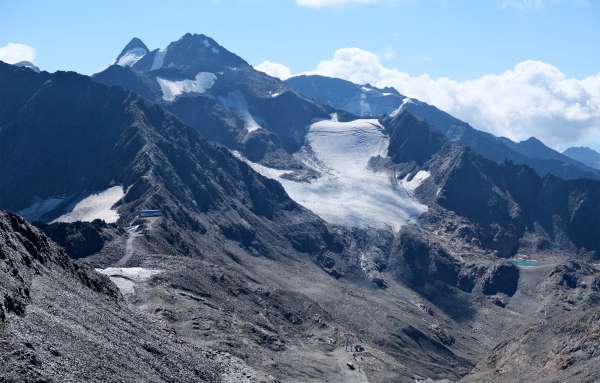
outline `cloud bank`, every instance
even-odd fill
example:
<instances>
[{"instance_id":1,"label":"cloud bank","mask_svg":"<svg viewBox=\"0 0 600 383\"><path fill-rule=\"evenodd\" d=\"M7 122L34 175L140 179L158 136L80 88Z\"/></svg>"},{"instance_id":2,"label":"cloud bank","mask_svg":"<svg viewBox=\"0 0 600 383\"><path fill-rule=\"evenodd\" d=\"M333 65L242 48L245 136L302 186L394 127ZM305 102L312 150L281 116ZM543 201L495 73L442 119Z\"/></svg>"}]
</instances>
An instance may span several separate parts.
<instances>
[{"instance_id":1,"label":"cloud bank","mask_svg":"<svg viewBox=\"0 0 600 383\"><path fill-rule=\"evenodd\" d=\"M268 74L274 77L284 80L292 76L291 70L287 66L267 60L254 67L258 70Z\"/></svg>"},{"instance_id":2,"label":"cloud bank","mask_svg":"<svg viewBox=\"0 0 600 383\"><path fill-rule=\"evenodd\" d=\"M14 64L21 61L27 61L32 62L35 60L36 54L35 50L31 47L27 45L19 43L13 43L11 42L4 46L0 47L0 60L10 64Z\"/></svg>"},{"instance_id":3,"label":"cloud bank","mask_svg":"<svg viewBox=\"0 0 600 383\"><path fill-rule=\"evenodd\" d=\"M361 84L369 83L378 87L392 86L405 95L430 103L471 124L476 128L516 140L522 140L534 135L551 146L561 148L577 143L584 143L588 140L594 140L593 144L599 146L600 142L596 142L600 128L600 73L583 79L569 78L553 65L541 61L527 60L519 63L513 68L497 74L488 74L472 80L458 81L445 77L433 78L427 74L415 76L403 72L398 69L386 67L377 54L354 47L338 49L332 58L318 63L315 70L305 73L337 77Z\"/></svg>"}]
</instances>

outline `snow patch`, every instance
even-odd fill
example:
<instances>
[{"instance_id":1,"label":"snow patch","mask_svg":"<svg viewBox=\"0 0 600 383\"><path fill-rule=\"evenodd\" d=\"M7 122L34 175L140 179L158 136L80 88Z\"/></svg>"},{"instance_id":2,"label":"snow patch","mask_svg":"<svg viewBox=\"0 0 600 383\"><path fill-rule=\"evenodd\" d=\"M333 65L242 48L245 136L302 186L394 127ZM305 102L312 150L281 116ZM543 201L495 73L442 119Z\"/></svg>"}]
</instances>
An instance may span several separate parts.
<instances>
[{"instance_id":1,"label":"snow patch","mask_svg":"<svg viewBox=\"0 0 600 383\"><path fill-rule=\"evenodd\" d=\"M166 50L161 49L156 52L154 56L152 64L150 69L151 71L159 69L163 66L166 53Z\"/></svg>"},{"instance_id":2,"label":"snow patch","mask_svg":"<svg viewBox=\"0 0 600 383\"><path fill-rule=\"evenodd\" d=\"M173 81L157 77L156 79L160 86L163 94L163 99L170 102L175 100L176 97L184 93L203 93L213 86L217 78L214 73L206 72L201 72L196 75L194 80L189 80L189 79L178 81Z\"/></svg>"},{"instance_id":3,"label":"snow patch","mask_svg":"<svg viewBox=\"0 0 600 383\"><path fill-rule=\"evenodd\" d=\"M399 107L390 113L390 116L393 118L400 114L404 109L407 104L413 102L411 98L407 97L403 99L403 100Z\"/></svg>"},{"instance_id":4,"label":"snow patch","mask_svg":"<svg viewBox=\"0 0 600 383\"><path fill-rule=\"evenodd\" d=\"M116 64L120 66L126 67L131 67L143 57L144 57L147 52L145 49L139 47L129 50L120 57Z\"/></svg>"},{"instance_id":5,"label":"snow patch","mask_svg":"<svg viewBox=\"0 0 600 383\"><path fill-rule=\"evenodd\" d=\"M395 184L387 172L375 172L369 168L369 161L373 156L386 156L389 140L377 119L361 119L348 122L340 122L333 119L314 123L310 126L307 138L308 146L304 152L310 154L301 159L306 166L312 167L323 176L311 182L296 182L282 177L287 171L271 169L259 164L248 162L256 171L281 183L291 198L317 214L330 223L354 227L367 227L390 228L397 230L405 224L412 221L427 210L426 206L418 202L413 196L414 188L428 176L427 171L408 181Z\"/></svg>"},{"instance_id":6,"label":"snow patch","mask_svg":"<svg viewBox=\"0 0 600 383\"><path fill-rule=\"evenodd\" d=\"M247 103L245 97L241 93L236 91L228 94L227 97L220 97L219 99L223 104L227 108L235 113L244 123L244 128L247 130L248 134L263 128L255 119L249 111Z\"/></svg>"},{"instance_id":7,"label":"snow patch","mask_svg":"<svg viewBox=\"0 0 600 383\"><path fill-rule=\"evenodd\" d=\"M162 272L162 270L148 269L139 267L119 268L111 267L104 269L96 269L97 272L108 276L115 284L123 294L133 294L135 290L134 291L135 284L146 281L153 276Z\"/></svg>"},{"instance_id":8,"label":"snow patch","mask_svg":"<svg viewBox=\"0 0 600 383\"><path fill-rule=\"evenodd\" d=\"M101 219L108 223L114 223L119 219L119 215L117 211L112 209L115 204L124 197L125 194L122 186L114 186L99 193L93 194L76 203L71 211L57 218L52 222L64 222L69 223L79 221L90 222L96 219Z\"/></svg>"},{"instance_id":9,"label":"snow patch","mask_svg":"<svg viewBox=\"0 0 600 383\"><path fill-rule=\"evenodd\" d=\"M430 173L428 171L420 170L414 175L410 181L408 179L408 174L403 180L402 178L401 183L404 188L412 193L427 179L430 177Z\"/></svg>"}]
</instances>

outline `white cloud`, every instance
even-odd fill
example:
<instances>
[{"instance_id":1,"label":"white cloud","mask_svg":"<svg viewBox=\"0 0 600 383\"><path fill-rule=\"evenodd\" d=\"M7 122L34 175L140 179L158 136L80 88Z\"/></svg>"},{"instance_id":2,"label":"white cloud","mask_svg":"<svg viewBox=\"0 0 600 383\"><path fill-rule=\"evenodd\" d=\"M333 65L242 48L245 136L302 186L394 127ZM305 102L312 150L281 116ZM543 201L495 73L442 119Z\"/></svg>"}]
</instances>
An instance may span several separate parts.
<instances>
[{"instance_id":1,"label":"white cloud","mask_svg":"<svg viewBox=\"0 0 600 383\"><path fill-rule=\"evenodd\" d=\"M382 2L382 0L296 0L297 5L302 6L313 8L338 7L357 4L370 4Z\"/></svg>"},{"instance_id":2,"label":"white cloud","mask_svg":"<svg viewBox=\"0 0 600 383\"><path fill-rule=\"evenodd\" d=\"M282 64L277 63L267 60L255 66L255 70L256 69L265 73L271 76L284 80L292 76L291 70L286 66Z\"/></svg>"},{"instance_id":3,"label":"white cloud","mask_svg":"<svg viewBox=\"0 0 600 383\"><path fill-rule=\"evenodd\" d=\"M16 63L20 61L27 61L32 62L35 60L36 54L35 50L31 47L27 45L19 43L12 43L12 42L0 48L0 60L10 64Z\"/></svg>"},{"instance_id":4,"label":"white cloud","mask_svg":"<svg viewBox=\"0 0 600 383\"><path fill-rule=\"evenodd\" d=\"M518 63L512 69L496 74L490 74L466 81L457 81L446 77L434 78L427 74L415 76L383 65L381 59L374 53L357 48L351 47L337 50L332 59L319 62L316 69L307 73L343 78L360 84L369 83L379 87L392 86L405 95L430 103L469 123L476 128L519 141L534 135L553 147L563 148L573 143L585 142L599 146L600 116L600 73L583 79L569 78L557 68L545 62L529 60Z\"/></svg>"}]
</instances>

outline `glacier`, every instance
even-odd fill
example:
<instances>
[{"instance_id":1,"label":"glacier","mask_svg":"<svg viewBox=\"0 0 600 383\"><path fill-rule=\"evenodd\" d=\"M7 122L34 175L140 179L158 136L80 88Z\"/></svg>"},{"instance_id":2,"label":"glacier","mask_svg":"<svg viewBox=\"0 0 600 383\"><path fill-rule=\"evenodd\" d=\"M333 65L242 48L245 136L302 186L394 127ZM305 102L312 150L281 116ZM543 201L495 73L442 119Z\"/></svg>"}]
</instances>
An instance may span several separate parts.
<instances>
[{"instance_id":1,"label":"glacier","mask_svg":"<svg viewBox=\"0 0 600 383\"><path fill-rule=\"evenodd\" d=\"M78 221L90 222L96 219L101 219L108 223L115 223L119 218L119 214L113 207L116 203L124 197L125 193L122 186L113 186L101 192L90 195L76 203L70 211L60 216L52 222L63 222L70 223Z\"/></svg>"},{"instance_id":2,"label":"glacier","mask_svg":"<svg viewBox=\"0 0 600 383\"><path fill-rule=\"evenodd\" d=\"M298 182L284 176L292 171L269 168L260 164L251 162L236 154L247 162L255 170L265 176L279 181L293 200L311 210L330 223L353 227L367 227L399 229L407 223L414 222L417 217L427 211L427 207L419 202L414 196L414 191L430 174L425 171L419 172L410 179L406 178L396 183L388 172L372 170L369 166L370 159L377 156L386 157L389 139L379 121L375 119L360 119L348 122L338 122L335 113L330 120L323 120L310 125L308 133L306 147L295 156L307 166L317 171L322 176L310 182Z\"/></svg>"}]
</instances>

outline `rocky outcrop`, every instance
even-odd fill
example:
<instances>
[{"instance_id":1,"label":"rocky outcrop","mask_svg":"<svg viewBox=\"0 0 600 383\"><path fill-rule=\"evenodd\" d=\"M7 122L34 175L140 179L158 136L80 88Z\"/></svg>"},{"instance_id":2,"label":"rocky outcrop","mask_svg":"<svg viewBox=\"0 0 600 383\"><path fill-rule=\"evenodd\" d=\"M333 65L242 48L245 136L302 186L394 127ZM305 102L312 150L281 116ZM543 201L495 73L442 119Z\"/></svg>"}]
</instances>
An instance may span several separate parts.
<instances>
[{"instance_id":1,"label":"rocky outcrop","mask_svg":"<svg viewBox=\"0 0 600 383\"><path fill-rule=\"evenodd\" d=\"M389 269L397 278L413 288L421 288L431 284L442 282L451 286L456 286L460 270L460 264L442 248L431 243L410 229L406 229L401 231L395 244L390 257Z\"/></svg>"},{"instance_id":2,"label":"rocky outcrop","mask_svg":"<svg viewBox=\"0 0 600 383\"><path fill-rule=\"evenodd\" d=\"M508 262L496 264L489 268L483 278L483 283L482 290L485 295L493 295L498 293L502 293L512 297L516 291L518 286L519 276L519 271L517 267L511 263Z\"/></svg>"},{"instance_id":3,"label":"rocky outcrop","mask_svg":"<svg viewBox=\"0 0 600 383\"><path fill-rule=\"evenodd\" d=\"M124 230L113 224L107 224L103 221L99 220L95 220L91 222L56 223L50 224L46 224L42 222L35 222L34 224L55 242L64 248L70 258L75 259L82 258L91 255L100 251L107 242L120 235L124 235Z\"/></svg>"}]
</instances>

